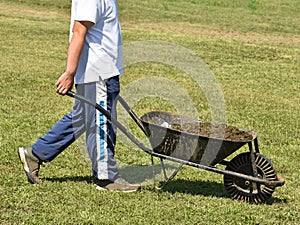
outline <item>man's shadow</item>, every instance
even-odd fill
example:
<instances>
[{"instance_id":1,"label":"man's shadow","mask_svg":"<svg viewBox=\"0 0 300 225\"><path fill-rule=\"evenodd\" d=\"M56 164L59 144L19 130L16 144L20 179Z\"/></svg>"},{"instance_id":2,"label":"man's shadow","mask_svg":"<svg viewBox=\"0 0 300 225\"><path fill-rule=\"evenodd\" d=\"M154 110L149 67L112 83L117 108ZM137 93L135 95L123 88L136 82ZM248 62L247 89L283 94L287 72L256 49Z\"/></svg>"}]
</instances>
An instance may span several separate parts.
<instances>
[{"instance_id":1,"label":"man's shadow","mask_svg":"<svg viewBox=\"0 0 300 225\"><path fill-rule=\"evenodd\" d=\"M55 183L73 182L85 182L89 184L94 183L96 179L91 176L65 176L63 177L53 177L43 178L43 180Z\"/></svg>"}]
</instances>

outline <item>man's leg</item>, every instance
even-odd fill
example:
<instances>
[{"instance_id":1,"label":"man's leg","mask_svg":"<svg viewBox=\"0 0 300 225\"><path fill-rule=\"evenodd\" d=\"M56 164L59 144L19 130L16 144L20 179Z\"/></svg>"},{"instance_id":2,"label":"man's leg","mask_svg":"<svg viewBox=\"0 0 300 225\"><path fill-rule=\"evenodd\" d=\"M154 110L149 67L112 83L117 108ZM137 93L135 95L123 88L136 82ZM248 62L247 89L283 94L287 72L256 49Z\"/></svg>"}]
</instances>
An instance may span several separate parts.
<instances>
[{"instance_id":1,"label":"man's leg","mask_svg":"<svg viewBox=\"0 0 300 225\"><path fill-rule=\"evenodd\" d=\"M98 178L97 187L98 190L104 190L128 192L134 192L140 189L140 185L133 185L127 182L120 177L115 159L114 158L114 153L116 141L116 127L101 113L97 110L93 110L95 116L93 120L94 124L93 126L87 125L87 144L92 161L93 167L93 176ZM116 118L116 106L115 102L120 90L119 83L119 77L114 77L103 82L95 83L94 87L96 90L96 102L105 109L110 112L112 116ZM89 87L89 91L93 90L93 88ZM88 119L87 123L92 120ZM87 116L90 113L86 113ZM88 129L89 126L92 129Z\"/></svg>"},{"instance_id":2,"label":"man's leg","mask_svg":"<svg viewBox=\"0 0 300 225\"><path fill-rule=\"evenodd\" d=\"M116 139L116 129L106 117L92 106L86 105L86 125L87 129L86 138L86 142L89 153L92 163L92 168L93 176L100 180L109 180L113 181L117 179L119 175L116 162L114 158L114 150ZM85 94L91 101L96 102L105 109L114 115L116 115L114 104L115 99L119 92L119 81L117 77L106 80L88 84L84 84L85 88ZM90 118L94 115L93 119ZM90 98L93 96L93 99Z\"/></svg>"},{"instance_id":3,"label":"man's leg","mask_svg":"<svg viewBox=\"0 0 300 225\"><path fill-rule=\"evenodd\" d=\"M69 114L64 115L64 117L53 126L44 136L39 138L32 146L32 153L43 162L50 162L70 145L83 133L85 129L84 120L84 113L82 107L83 104L78 100L75 100L72 110Z\"/></svg>"}]
</instances>

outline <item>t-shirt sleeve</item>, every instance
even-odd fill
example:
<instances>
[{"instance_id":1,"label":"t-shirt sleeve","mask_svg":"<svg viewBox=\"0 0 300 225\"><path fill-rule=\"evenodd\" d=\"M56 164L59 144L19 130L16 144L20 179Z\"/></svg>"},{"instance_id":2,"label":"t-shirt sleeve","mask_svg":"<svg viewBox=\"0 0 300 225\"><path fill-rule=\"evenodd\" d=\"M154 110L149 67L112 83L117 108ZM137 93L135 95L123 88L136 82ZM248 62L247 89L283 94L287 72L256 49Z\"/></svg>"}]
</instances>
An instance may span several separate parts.
<instances>
[{"instance_id":1,"label":"t-shirt sleeve","mask_svg":"<svg viewBox=\"0 0 300 225\"><path fill-rule=\"evenodd\" d=\"M75 13L74 20L79 21L89 21L94 23L95 24L99 17L100 16L99 13L101 10L100 1L98 0L78 0L77 9Z\"/></svg>"}]
</instances>

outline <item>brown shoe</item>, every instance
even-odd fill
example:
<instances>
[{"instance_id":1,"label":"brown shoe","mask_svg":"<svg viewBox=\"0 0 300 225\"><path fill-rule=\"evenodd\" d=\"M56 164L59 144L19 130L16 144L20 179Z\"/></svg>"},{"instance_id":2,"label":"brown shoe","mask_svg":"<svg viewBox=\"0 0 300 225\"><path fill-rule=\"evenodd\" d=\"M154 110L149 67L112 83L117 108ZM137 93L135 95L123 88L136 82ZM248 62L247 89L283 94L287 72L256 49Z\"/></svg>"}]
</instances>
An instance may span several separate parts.
<instances>
[{"instance_id":1,"label":"brown shoe","mask_svg":"<svg viewBox=\"0 0 300 225\"><path fill-rule=\"evenodd\" d=\"M19 148L18 149L18 153L21 163L22 161L23 168L27 176L29 182L33 184L38 184L42 182L42 181L38 176L39 169L41 164L40 160L35 156L33 155L31 147L21 147Z\"/></svg>"},{"instance_id":2,"label":"brown shoe","mask_svg":"<svg viewBox=\"0 0 300 225\"><path fill-rule=\"evenodd\" d=\"M117 178L115 181L105 180L98 180L97 187L98 190L103 190L116 191L127 192L125 193L131 192L135 192L139 190L140 190L140 185L132 184L128 183L128 182L121 178Z\"/></svg>"}]
</instances>

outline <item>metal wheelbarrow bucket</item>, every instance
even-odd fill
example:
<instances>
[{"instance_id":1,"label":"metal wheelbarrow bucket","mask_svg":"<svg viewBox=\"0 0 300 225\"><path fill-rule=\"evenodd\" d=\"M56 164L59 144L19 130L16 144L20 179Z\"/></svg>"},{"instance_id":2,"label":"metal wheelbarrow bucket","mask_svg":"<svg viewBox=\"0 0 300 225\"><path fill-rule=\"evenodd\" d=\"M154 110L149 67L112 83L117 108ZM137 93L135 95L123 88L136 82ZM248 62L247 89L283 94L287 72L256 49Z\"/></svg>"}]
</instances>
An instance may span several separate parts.
<instances>
[{"instance_id":1,"label":"metal wheelbarrow bucket","mask_svg":"<svg viewBox=\"0 0 300 225\"><path fill-rule=\"evenodd\" d=\"M253 139L257 137L257 134L251 131L237 128L232 126L227 126L224 124L213 124L209 122L197 120L180 115L155 111L147 113L140 118L142 122L154 151L166 155L170 155L174 157L208 166L213 166L220 162L247 143L251 142Z\"/></svg>"}]
</instances>

